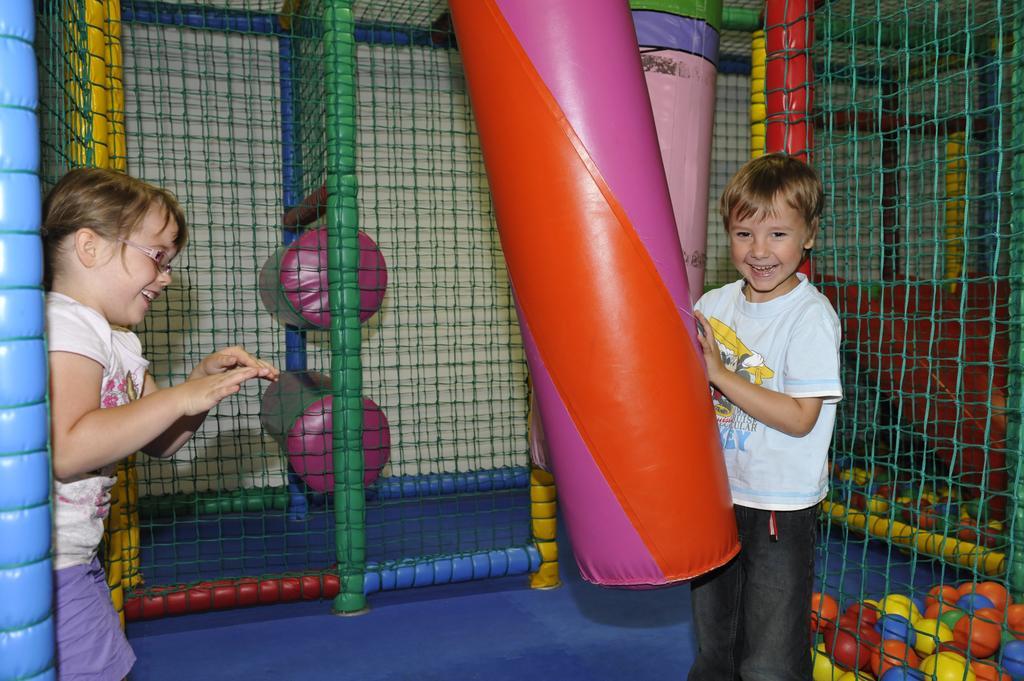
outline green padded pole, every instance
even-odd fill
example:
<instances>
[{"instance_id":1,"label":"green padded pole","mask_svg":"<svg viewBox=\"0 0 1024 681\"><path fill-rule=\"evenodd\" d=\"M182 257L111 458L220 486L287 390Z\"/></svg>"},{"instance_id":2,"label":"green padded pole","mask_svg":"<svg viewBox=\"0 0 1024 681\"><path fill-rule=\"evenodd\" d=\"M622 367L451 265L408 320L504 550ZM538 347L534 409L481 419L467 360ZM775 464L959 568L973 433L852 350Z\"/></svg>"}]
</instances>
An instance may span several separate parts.
<instances>
[{"instance_id":1,"label":"green padded pole","mask_svg":"<svg viewBox=\"0 0 1024 681\"><path fill-rule=\"evenodd\" d=\"M330 368L333 390L333 432L335 491L335 534L340 590L333 604L334 613L351 614L366 610L364 579L366 561L364 467L362 451L362 370L360 358L361 336L359 313L358 266L359 259L356 166L355 28L351 0L327 0L324 21L324 57L326 106L328 263L329 277L328 294L331 313L330 338Z\"/></svg>"},{"instance_id":2,"label":"green padded pole","mask_svg":"<svg viewBox=\"0 0 1024 681\"><path fill-rule=\"evenodd\" d=\"M633 11L642 10L664 12L680 16L702 19L719 31L723 30L722 21L722 0L630 0L630 7Z\"/></svg>"},{"instance_id":3,"label":"green padded pole","mask_svg":"<svg viewBox=\"0 0 1024 681\"><path fill-rule=\"evenodd\" d=\"M1024 12L1016 10L1013 17L1011 83L1011 150L1009 156L1012 160L1011 175L1012 184L1011 199L1011 233L1009 242L1010 284L1009 308L1011 317L1007 409L1007 455L1013 483L1013 496L1008 581L1015 600L1019 600L1024 594L1024 557L1020 548L1024 545L1024 486L1020 477L1021 415L1021 369L1024 364L1024 345L1020 325L1024 311L1024 288L1021 284L1021 278L1024 274L1024 88Z\"/></svg>"},{"instance_id":4,"label":"green padded pole","mask_svg":"<svg viewBox=\"0 0 1024 681\"><path fill-rule=\"evenodd\" d=\"M748 33L763 29L762 11L759 9L752 9L740 7L722 7L722 30L740 31Z\"/></svg>"}]
</instances>

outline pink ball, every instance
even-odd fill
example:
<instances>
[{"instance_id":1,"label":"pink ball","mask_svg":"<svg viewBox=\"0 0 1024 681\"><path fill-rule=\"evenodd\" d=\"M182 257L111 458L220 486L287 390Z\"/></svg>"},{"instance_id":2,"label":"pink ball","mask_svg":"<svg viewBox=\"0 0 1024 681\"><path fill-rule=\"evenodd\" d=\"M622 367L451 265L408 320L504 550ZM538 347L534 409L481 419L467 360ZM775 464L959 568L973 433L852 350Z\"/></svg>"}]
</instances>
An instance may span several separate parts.
<instances>
[{"instance_id":1,"label":"pink ball","mask_svg":"<svg viewBox=\"0 0 1024 681\"><path fill-rule=\"evenodd\" d=\"M287 446L289 461L292 468L312 490L322 493L333 492L334 484L332 445L332 396L328 395L310 405L296 421L287 435ZM376 480L390 456L390 434L388 421L379 406L368 398L363 398L363 421L364 485L369 486Z\"/></svg>"},{"instance_id":2,"label":"pink ball","mask_svg":"<svg viewBox=\"0 0 1024 681\"><path fill-rule=\"evenodd\" d=\"M288 246L281 257L280 270L280 283L291 306L311 325L318 328L327 328L330 324L330 308L328 296L328 259L327 255L328 235L325 227L306 231ZM358 284L360 292L359 311L360 321L365 322L380 309L388 282L386 262L376 243L366 233L358 232L359 249Z\"/></svg>"}]
</instances>

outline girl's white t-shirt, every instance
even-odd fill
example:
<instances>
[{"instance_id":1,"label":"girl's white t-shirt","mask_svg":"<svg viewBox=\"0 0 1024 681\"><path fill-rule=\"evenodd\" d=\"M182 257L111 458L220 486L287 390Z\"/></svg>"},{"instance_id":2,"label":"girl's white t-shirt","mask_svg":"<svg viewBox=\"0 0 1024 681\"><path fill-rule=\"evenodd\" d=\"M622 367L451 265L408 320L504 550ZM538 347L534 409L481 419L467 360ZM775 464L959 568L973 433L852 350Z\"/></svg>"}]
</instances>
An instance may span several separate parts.
<instances>
[{"instance_id":1,"label":"girl's white t-shirt","mask_svg":"<svg viewBox=\"0 0 1024 681\"><path fill-rule=\"evenodd\" d=\"M104 367L98 403L101 408L115 407L129 403L142 393L148 361L143 357L139 338L131 331L113 328L99 312L62 294L49 292L46 299L47 343L49 352L69 352L92 359ZM103 523L110 510L110 491L116 481L116 465L111 465L67 481L54 480L53 498L54 516L54 568L58 569L90 563L95 556L103 534Z\"/></svg>"},{"instance_id":2,"label":"girl's white t-shirt","mask_svg":"<svg viewBox=\"0 0 1024 681\"><path fill-rule=\"evenodd\" d=\"M722 393L712 388L714 406L734 503L763 510L797 510L810 507L824 498L828 490L827 455L830 446L838 401L842 398L839 358L840 327L838 318L827 298L814 288L801 274L796 289L765 303L751 303L745 299L742 279L704 294L695 306L711 323L726 366L756 384L796 398L825 397L818 419L811 432L803 437L793 437L758 422L729 401Z\"/></svg>"}]
</instances>

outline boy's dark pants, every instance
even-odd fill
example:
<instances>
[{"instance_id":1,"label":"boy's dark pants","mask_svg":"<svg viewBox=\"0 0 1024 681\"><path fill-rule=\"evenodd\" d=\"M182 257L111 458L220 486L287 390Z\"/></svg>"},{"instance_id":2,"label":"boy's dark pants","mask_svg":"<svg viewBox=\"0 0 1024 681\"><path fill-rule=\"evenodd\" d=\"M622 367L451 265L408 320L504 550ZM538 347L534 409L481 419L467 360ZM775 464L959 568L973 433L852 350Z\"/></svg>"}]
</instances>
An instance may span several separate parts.
<instances>
[{"instance_id":1,"label":"boy's dark pants","mask_svg":"<svg viewBox=\"0 0 1024 681\"><path fill-rule=\"evenodd\" d=\"M813 587L815 547L819 517L819 506L797 511L775 511L778 541L772 541L769 530L770 511L734 506L742 551L727 565L691 582L691 600L698 651L687 681L809 681L812 676L810 649L810 601Z\"/></svg>"}]
</instances>

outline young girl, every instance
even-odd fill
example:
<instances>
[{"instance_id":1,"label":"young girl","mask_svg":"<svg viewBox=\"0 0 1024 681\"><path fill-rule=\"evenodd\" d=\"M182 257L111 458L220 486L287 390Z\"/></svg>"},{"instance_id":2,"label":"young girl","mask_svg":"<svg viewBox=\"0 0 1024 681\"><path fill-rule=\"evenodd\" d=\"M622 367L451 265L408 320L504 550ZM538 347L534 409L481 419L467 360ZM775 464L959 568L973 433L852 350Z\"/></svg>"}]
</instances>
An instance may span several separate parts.
<instances>
[{"instance_id":1,"label":"young girl","mask_svg":"<svg viewBox=\"0 0 1024 681\"><path fill-rule=\"evenodd\" d=\"M52 441L57 660L59 679L119 680L125 677L136 659L120 627L97 556L117 462L140 450L158 458L172 455L194 434L208 410L252 379L277 380L278 369L235 346L203 358L183 384L160 390L148 372L138 337L128 329L140 321L171 280L172 262L188 240L183 212L171 193L122 174L98 169L77 169L66 174L45 198L43 223Z\"/></svg>"}]
</instances>

